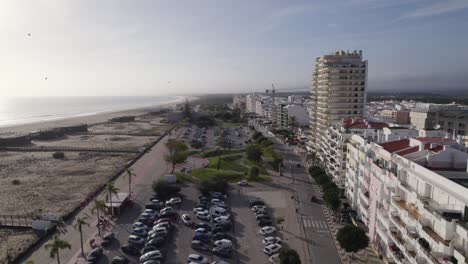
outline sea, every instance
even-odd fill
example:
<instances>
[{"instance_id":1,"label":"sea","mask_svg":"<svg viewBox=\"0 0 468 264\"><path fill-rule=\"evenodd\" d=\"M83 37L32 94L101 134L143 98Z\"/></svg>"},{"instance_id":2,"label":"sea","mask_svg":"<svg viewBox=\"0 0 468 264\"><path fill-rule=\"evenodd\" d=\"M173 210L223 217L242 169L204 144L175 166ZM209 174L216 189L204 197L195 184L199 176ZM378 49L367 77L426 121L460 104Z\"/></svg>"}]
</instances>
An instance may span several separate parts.
<instances>
[{"instance_id":1,"label":"sea","mask_svg":"<svg viewBox=\"0 0 468 264\"><path fill-rule=\"evenodd\" d=\"M116 96L91 96L89 97L14 97L0 98L0 127L6 127L16 125L63 119L73 117L92 115L102 113L120 111L148 107L158 106L163 104L170 103L183 99L183 97L175 96L130 96L126 97Z\"/></svg>"}]
</instances>

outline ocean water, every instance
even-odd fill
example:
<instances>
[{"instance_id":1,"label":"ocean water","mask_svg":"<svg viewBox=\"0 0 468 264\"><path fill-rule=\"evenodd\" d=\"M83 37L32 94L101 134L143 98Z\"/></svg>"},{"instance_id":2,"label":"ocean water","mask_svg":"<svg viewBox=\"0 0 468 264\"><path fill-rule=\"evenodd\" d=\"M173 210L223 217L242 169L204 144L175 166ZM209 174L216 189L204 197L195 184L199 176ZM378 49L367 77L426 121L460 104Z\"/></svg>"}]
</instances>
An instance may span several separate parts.
<instances>
[{"instance_id":1,"label":"ocean water","mask_svg":"<svg viewBox=\"0 0 468 264\"><path fill-rule=\"evenodd\" d=\"M72 117L90 115L108 112L133 109L160 105L173 102L181 99L181 97L171 96L147 97L140 96L128 97L97 96L95 97L20 97L0 98L0 127L54 120Z\"/></svg>"}]
</instances>

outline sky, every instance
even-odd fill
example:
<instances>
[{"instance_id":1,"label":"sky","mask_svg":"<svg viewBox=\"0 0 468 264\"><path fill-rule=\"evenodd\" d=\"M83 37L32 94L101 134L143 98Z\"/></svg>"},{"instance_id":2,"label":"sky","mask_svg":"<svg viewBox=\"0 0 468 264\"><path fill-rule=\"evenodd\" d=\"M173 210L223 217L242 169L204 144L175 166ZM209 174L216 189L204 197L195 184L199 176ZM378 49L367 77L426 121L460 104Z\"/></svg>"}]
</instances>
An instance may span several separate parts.
<instances>
[{"instance_id":1,"label":"sky","mask_svg":"<svg viewBox=\"0 0 468 264\"><path fill-rule=\"evenodd\" d=\"M205 93L240 93L266 90L273 82L278 90L310 87L315 58L339 50L361 50L369 64L368 91L440 91L462 89L468 90L468 0L329 0L325 1L243 0L138 0L34 0L0 0L0 96L102 96L153 95Z\"/></svg>"}]
</instances>

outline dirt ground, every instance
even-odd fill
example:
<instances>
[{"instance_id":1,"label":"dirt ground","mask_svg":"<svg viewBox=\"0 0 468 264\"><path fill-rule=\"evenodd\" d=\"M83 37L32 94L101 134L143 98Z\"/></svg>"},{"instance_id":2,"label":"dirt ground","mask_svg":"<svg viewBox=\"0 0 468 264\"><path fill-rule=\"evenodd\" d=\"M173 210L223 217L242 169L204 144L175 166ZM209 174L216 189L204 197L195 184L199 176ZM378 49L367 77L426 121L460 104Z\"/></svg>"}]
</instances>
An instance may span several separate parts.
<instances>
[{"instance_id":1,"label":"dirt ground","mask_svg":"<svg viewBox=\"0 0 468 264\"><path fill-rule=\"evenodd\" d=\"M0 152L0 214L14 215L35 214L42 212L50 212L64 214L68 212L83 201L88 194L94 192L98 186L105 184L111 177L135 157L135 154L112 154L79 152L65 152L65 160L54 159L51 152ZM13 182L15 180L20 182Z\"/></svg>"},{"instance_id":2,"label":"dirt ground","mask_svg":"<svg viewBox=\"0 0 468 264\"><path fill-rule=\"evenodd\" d=\"M0 264L7 264L7 255L6 257L7 248L11 259L13 259L22 252L26 249L40 237L33 231L29 230L19 231L21 230L16 230L0 229ZM6 241L6 236L8 238Z\"/></svg>"},{"instance_id":3,"label":"dirt ground","mask_svg":"<svg viewBox=\"0 0 468 264\"><path fill-rule=\"evenodd\" d=\"M34 140L33 143L36 146L51 146L58 147L56 146L67 147L95 148L129 149L127 148L138 148L149 145L153 142L160 137L152 136L137 136L115 135L67 135L61 138L53 140Z\"/></svg>"},{"instance_id":4,"label":"dirt ground","mask_svg":"<svg viewBox=\"0 0 468 264\"><path fill-rule=\"evenodd\" d=\"M127 123L127 122L123 123L113 122L98 124L89 127L90 134L122 134L145 135L160 135L169 128L167 125L161 125L159 122L160 118L155 118L146 120Z\"/></svg>"}]
</instances>

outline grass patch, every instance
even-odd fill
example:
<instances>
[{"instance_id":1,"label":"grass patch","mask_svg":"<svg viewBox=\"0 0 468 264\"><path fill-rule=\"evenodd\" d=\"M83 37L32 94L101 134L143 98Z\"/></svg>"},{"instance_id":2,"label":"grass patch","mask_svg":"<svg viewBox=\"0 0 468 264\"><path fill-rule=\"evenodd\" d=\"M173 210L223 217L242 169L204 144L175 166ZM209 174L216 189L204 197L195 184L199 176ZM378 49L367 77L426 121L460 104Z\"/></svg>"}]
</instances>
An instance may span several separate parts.
<instances>
[{"instance_id":1,"label":"grass patch","mask_svg":"<svg viewBox=\"0 0 468 264\"><path fill-rule=\"evenodd\" d=\"M182 152L182 153L188 157L189 156L195 155L200 153L200 151L196 150L189 150Z\"/></svg>"},{"instance_id":2,"label":"grass patch","mask_svg":"<svg viewBox=\"0 0 468 264\"><path fill-rule=\"evenodd\" d=\"M243 173L248 172L248 168L235 161L241 158L242 156L235 159L234 160L232 156L221 156L221 159L220 170L229 170L238 172ZM211 162L210 163L209 167L215 169L217 169L219 160L219 157L211 157L207 159Z\"/></svg>"},{"instance_id":3,"label":"grass patch","mask_svg":"<svg viewBox=\"0 0 468 264\"><path fill-rule=\"evenodd\" d=\"M267 174L267 172L262 163L263 162L256 162L246 159L245 160L244 158L243 163L249 167L256 166L259 168L260 174Z\"/></svg>"},{"instance_id":4,"label":"grass patch","mask_svg":"<svg viewBox=\"0 0 468 264\"><path fill-rule=\"evenodd\" d=\"M267 182L271 181L271 177L266 175L260 175L256 177L247 176L247 178L246 179L251 182Z\"/></svg>"},{"instance_id":5,"label":"grass patch","mask_svg":"<svg viewBox=\"0 0 468 264\"><path fill-rule=\"evenodd\" d=\"M196 169L192 171L192 175L200 179L201 180L213 181L214 180L220 180L230 182L236 182L241 180L244 179L244 173L237 172L233 171L218 170L209 168L206 168L202 169Z\"/></svg>"},{"instance_id":6,"label":"grass patch","mask_svg":"<svg viewBox=\"0 0 468 264\"><path fill-rule=\"evenodd\" d=\"M213 157L221 155L225 155L232 154L241 153L245 152L245 149L240 149L222 150L218 150L214 149L216 150L211 150L206 152L202 154L202 157L208 158L209 157Z\"/></svg>"},{"instance_id":7,"label":"grass patch","mask_svg":"<svg viewBox=\"0 0 468 264\"><path fill-rule=\"evenodd\" d=\"M177 172L175 173L176 177L178 183L185 183L189 182L190 183L194 183L198 182L197 178L195 178L189 174L181 172Z\"/></svg>"}]
</instances>

